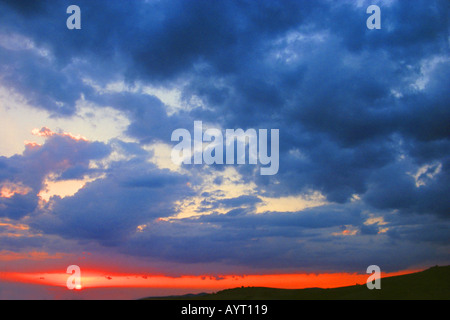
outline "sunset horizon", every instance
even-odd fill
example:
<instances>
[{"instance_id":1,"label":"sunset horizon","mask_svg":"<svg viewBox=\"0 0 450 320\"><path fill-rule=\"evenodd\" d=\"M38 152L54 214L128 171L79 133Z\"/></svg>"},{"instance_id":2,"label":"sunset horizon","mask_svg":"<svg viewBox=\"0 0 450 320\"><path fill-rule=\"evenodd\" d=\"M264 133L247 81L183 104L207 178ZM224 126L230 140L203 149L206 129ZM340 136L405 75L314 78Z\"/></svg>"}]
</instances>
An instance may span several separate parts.
<instances>
[{"instance_id":1,"label":"sunset horizon","mask_svg":"<svg viewBox=\"0 0 450 320\"><path fill-rule=\"evenodd\" d=\"M349 297L396 297L395 285L404 290L410 284L401 276L418 273L436 266L450 266L450 37L448 0L341 0L163 0L69 0L0 0L0 300L129 299L215 292L234 288L325 289L360 285ZM432 285L441 289L437 279L448 270L438 268L429 273L410 276L420 282L419 291L433 297ZM261 292L238 289L237 294L247 298ZM383 292L383 279L400 276L387 284Z\"/></svg>"},{"instance_id":2,"label":"sunset horizon","mask_svg":"<svg viewBox=\"0 0 450 320\"><path fill-rule=\"evenodd\" d=\"M136 274L107 272L98 270L85 270L82 274L80 287L74 289L71 294L68 290L65 298L75 298L78 291L78 298L84 298L85 296L82 291L93 289L118 289L123 288L130 289L142 289L135 292L131 290L127 293L129 299L170 296L186 294L213 293L222 290L243 287L261 287L281 289L299 289L318 288L327 289L366 284L369 274L365 273L319 273L285 274L215 275L200 275L194 276L188 275L172 276L145 274ZM69 276L67 273L54 271L28 273L20 272L0 272L0 281L36 286L51 287L58 287L67 290L67 280ZM414 269L388 273L381 273L380 279L401 275L405 275L423 271ZM37 295L27 299L42 299L42 296ZM149 294L143 295L143 289L148 289ZM112 292L108 299L113 299L114 296Z\"/></svg>"}]
</instances>

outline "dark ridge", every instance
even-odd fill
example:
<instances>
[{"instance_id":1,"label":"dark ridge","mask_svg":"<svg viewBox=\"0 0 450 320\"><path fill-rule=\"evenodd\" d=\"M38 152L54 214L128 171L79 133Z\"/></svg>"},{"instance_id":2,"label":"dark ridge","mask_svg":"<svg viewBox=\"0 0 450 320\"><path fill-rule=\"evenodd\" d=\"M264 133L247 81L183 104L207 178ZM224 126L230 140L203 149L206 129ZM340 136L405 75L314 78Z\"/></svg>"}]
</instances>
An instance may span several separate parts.
<instances>
[{"instance_id":1,"label":"dark ridge","mask_svg":"<svg viewBox=\"0 0 450 320\"><path fill-rule=\"evenodd\" d=\"M436 266L420 272L397 276L387 277L381 279L381 289L377 289L369 290L365 284L329 289L313 288L301 289L283 289L260 287L242 287L223 290L216 293L206 294L176 296L155 298L153 297L145 298L145 300L450 300L450 266Z\"/></svg>"}]
</instances>

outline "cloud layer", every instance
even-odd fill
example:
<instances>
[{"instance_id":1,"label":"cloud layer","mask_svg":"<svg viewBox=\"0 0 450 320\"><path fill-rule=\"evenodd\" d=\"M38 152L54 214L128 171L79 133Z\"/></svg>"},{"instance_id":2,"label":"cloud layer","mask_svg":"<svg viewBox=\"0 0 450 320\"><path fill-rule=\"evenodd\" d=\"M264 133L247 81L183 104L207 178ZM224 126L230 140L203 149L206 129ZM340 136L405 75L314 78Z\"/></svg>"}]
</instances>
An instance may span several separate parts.
<instances>
[{"instance_id":1,"label":"cloud layer","mask_svg":"<svg viewBox=\"0 0 450 320\"><path fill-rule=\"evenodd\" d=\"M96 108L114 108L130 120L123 138L102 142L86 140L53 128L38 129L35 133L45 139L43 144L28 144L23 154L0 158L0 217L27 223L34 232L75 242L114 248L118 253L179 263L214 263L258 269L321 270L360 271L372 263L391 270L432 263L448 262L450 161L450 113L448 93L450 75L448 5L446 1L381 1L382 30L367 30L365 2L342 1L170 1L76 1L82 12L82 30L69 30L65 27L67 0L54 3L27 1L0 1L0 85L20 95L31 107L46 111L52 118L70 119L79 116L79 101L89 102ZM259 176L252 166L173 166L170 161L171 132L178 127L192 130L194 119L219 128L280 128L280 168L277 176ZM267 199L302 199L314 193L322 195L321 205L287 212L275 207L261 213L257 208ZM45 203L38 195L48 181L90 180L72 196L55 196ZM4 239L8 250L17 250L22 239Z\"/></svg>"}]
</instances>

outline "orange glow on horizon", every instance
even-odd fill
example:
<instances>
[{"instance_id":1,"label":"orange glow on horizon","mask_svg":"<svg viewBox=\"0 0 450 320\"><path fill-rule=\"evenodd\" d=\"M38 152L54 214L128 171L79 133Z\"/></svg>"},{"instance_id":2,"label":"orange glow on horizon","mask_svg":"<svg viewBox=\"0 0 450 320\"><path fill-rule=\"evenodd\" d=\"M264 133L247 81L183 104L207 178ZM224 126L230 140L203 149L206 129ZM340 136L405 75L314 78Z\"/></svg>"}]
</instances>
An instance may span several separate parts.
<instances>
[{"instance_id":1,"label":"orange glow on horizon","mask_svg":"<svg viewBox=\"0 0 450 320\"><path fill-rule=\"evenodd\" d=\"M123 274L119 273L113 274L97 271L85 271L81 270L81 286L74 289L78 290L90 288L155 288L219 290L244 286L247 287L268 287L286 289L298 289L318 287L321 288L334 288L366 283L370 274L343 273L295 274L240 275L234 275L212 276L208 275L196 276L191 276L187 275L178 277L173 277L161 275L129 274ZM28 273L6 272L0 272L0 280L33 284L37 284L53 286L66 287L66 281L70 275L63 272L56 273L56 272L41 273L37 272ZM387 277L406 274L419 271L420 270L406 270L392 273L382 273L381 277Z\"/></svg>"}]
</instances>

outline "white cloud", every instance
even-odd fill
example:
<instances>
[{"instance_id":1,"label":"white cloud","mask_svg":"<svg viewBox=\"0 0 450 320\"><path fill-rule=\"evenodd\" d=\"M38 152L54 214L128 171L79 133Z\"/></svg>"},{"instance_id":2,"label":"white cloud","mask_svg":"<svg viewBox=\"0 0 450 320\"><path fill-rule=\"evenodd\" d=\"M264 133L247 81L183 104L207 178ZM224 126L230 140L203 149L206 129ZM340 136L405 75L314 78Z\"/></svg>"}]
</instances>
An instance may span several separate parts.
<instances>
[{"instance_id":1,"label":"white cloud","mask_svg":"<svg viewBox=\"0 0 450 320\"><path fill-rule=\"evenodd\" d=\"M308 208L320 206L327 204L326 197L317 191L309 194L303 194L295 196L281 197L278 198L260 197L262 199L262 203L257 205L256 209L256 213L273 212L297 212Z\"/></svg>"},{"instance_id":2,"label":"white cloud","mask_svg":"<svg viewBox=\"0 0 450 320\"><path fill-rule=\"evenodd\" d=\"M124 113L109 107L101 107L83 99L77 100L75 116L64 118L53 118L47 111L30 106L24 97L14 91L0 85L0 117L2 121L0 128L0 156L11 156L15 154L21 154L24 149L24 142L35 142L41 145L44 141L45 137L39 137L32 134L32 130L36 128L48 127L51 130L57 132L67 132L85 137L89 140L94 141L108 142L110 139L117 138L124 140L128 139L124 133L130 122Z\"/></svg>"},{"instance_id":3,"label":"white cloud","mask_svg":"<svg viewBox=\"0 0 450 320\"><path fill-rule=\"evenodd\" d=\"M411 175L415 178L415 184L417 188L421 186L426 186L429 181L434 179L441 171L442 167L442 163L436 163L434 164L427 164L419 168L416 173Z\"/></svg>"}]
</instances>

